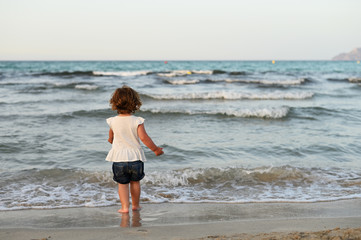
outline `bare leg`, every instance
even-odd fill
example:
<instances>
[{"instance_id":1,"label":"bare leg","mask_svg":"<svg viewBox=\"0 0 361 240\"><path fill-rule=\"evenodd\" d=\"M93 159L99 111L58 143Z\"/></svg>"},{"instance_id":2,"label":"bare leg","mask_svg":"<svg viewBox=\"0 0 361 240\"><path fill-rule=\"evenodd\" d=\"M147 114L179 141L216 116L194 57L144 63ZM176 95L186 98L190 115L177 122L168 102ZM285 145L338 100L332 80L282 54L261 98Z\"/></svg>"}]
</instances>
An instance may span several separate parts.
<instances>
[{"instance_id":1,"label":"bare leg","mask_svg":"<svg viewBox=\"0 0 361 240\"><path fill-rule=\"evenodd\" d=\"M122 208L117 211L120 213L128 213L129 211L129 184L119 184L118 182L118 191L119 197L121 204Z\"/></svg>"},{"instance_id":2,"label":"bare leg","mask_svg":"<svg viewBox=\"0 0 361 240\"><path fill-rule=\"evenodd\" d=\"M140 200L140 196L141 190L140 181L131 181L130 184L130 189L132 201L132 210L135 211L140 210L141 208L139 204Z\"/></svg>"}]
</instances>

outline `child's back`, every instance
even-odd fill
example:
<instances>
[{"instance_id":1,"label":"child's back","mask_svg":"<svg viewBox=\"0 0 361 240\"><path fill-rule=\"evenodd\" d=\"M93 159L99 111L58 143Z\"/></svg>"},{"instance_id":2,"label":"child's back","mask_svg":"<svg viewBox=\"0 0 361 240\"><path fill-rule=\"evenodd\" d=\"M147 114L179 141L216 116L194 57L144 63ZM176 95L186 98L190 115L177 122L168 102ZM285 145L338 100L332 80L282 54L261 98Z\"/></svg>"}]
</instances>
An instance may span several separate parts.
<instances>
[{"instance_id":1,"label":"child's back","mask_svg":"<svg viewBox=\"0 0 361 240\"><path fill-rule=\"evenodd\" d=\"M140 187L140 180L144 178L144 161L146 161L144 152L140 144L140 140L158 156L163 154L163 149L154 144L154 143L145 130L143 118L134 116L132 114L139 109L142 104L137 92L126 86L122 86L124 87L116 89L110 101L113 110L117 110L119 115L106 120L110 128L108 141L113 145L105 160L113 162L112 171L113 169L113 178L118 184L118 194L123 208L117 210L121 213L125 213L129 212L129 184L132 200L132 210L140 210L140 204L139 206L141 188Z\"/></svg>"}]
</instances>

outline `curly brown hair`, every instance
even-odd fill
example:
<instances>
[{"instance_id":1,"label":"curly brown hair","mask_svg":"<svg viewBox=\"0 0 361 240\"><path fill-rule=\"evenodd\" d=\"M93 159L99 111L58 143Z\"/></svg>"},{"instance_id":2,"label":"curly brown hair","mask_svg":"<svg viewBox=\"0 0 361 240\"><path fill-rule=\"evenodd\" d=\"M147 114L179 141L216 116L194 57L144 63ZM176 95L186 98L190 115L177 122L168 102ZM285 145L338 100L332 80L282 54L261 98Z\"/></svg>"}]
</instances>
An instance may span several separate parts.
<instances>
[{"instance_id":1,"label":"curly brown hair","mask_svg":"<svg viewBox=\"0 0 361 240\"><path fill-rule=\"evenodd\" d=\"M117 110L118 114L131 114L140 109L142 103L140 99L139 95L136 91L129 87L123 84L122 88L119 88L115 90L109 102L111 106L112 110Z\"/></svg>"}]
</instances>

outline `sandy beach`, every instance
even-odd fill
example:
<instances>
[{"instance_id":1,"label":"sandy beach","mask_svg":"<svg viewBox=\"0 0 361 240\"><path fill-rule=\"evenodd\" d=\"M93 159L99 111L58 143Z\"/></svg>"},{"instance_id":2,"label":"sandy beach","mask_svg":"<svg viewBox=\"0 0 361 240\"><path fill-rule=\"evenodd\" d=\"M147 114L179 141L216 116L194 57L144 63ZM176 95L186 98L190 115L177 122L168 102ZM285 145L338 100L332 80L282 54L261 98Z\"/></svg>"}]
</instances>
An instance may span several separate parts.
<instances>
[{"instance_id":1,"label":"sandy beach","mask_svg":"<svg viewBox=\"0 0 361 240\"><path fill-rule=\"evenodd\" d=\"M43 210L33 210L3 211L0 216L0 239L118 239L271 239L361 239L361 200L344 200L344 201L309 203L259 203L237 204L211 204L207 203L191 204L175 204L171 203L153 204L143 204L142 211L122 215L117 213L118 206L95 208L74 208Z\"/></svg>"}]
</instances>

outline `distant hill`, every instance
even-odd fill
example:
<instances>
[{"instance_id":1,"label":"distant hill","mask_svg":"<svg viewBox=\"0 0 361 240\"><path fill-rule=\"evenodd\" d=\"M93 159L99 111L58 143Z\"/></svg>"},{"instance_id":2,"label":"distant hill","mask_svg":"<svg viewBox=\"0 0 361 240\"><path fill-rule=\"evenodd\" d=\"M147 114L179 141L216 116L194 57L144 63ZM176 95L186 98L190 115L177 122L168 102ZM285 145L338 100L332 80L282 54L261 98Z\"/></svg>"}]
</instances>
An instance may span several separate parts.
<instances>
[{"instance_id":1,"label":"distant hill","mask_svg":"<svg viewBox=\"0 0 361 240\"><path fill-rule=\"evenodd\" d=\"M332 60L339 60L348 61L361 60L361 48L356 48L351 51L352 52L346 53L342 53L332 58Z\"/></svg>"}]
</instances>

